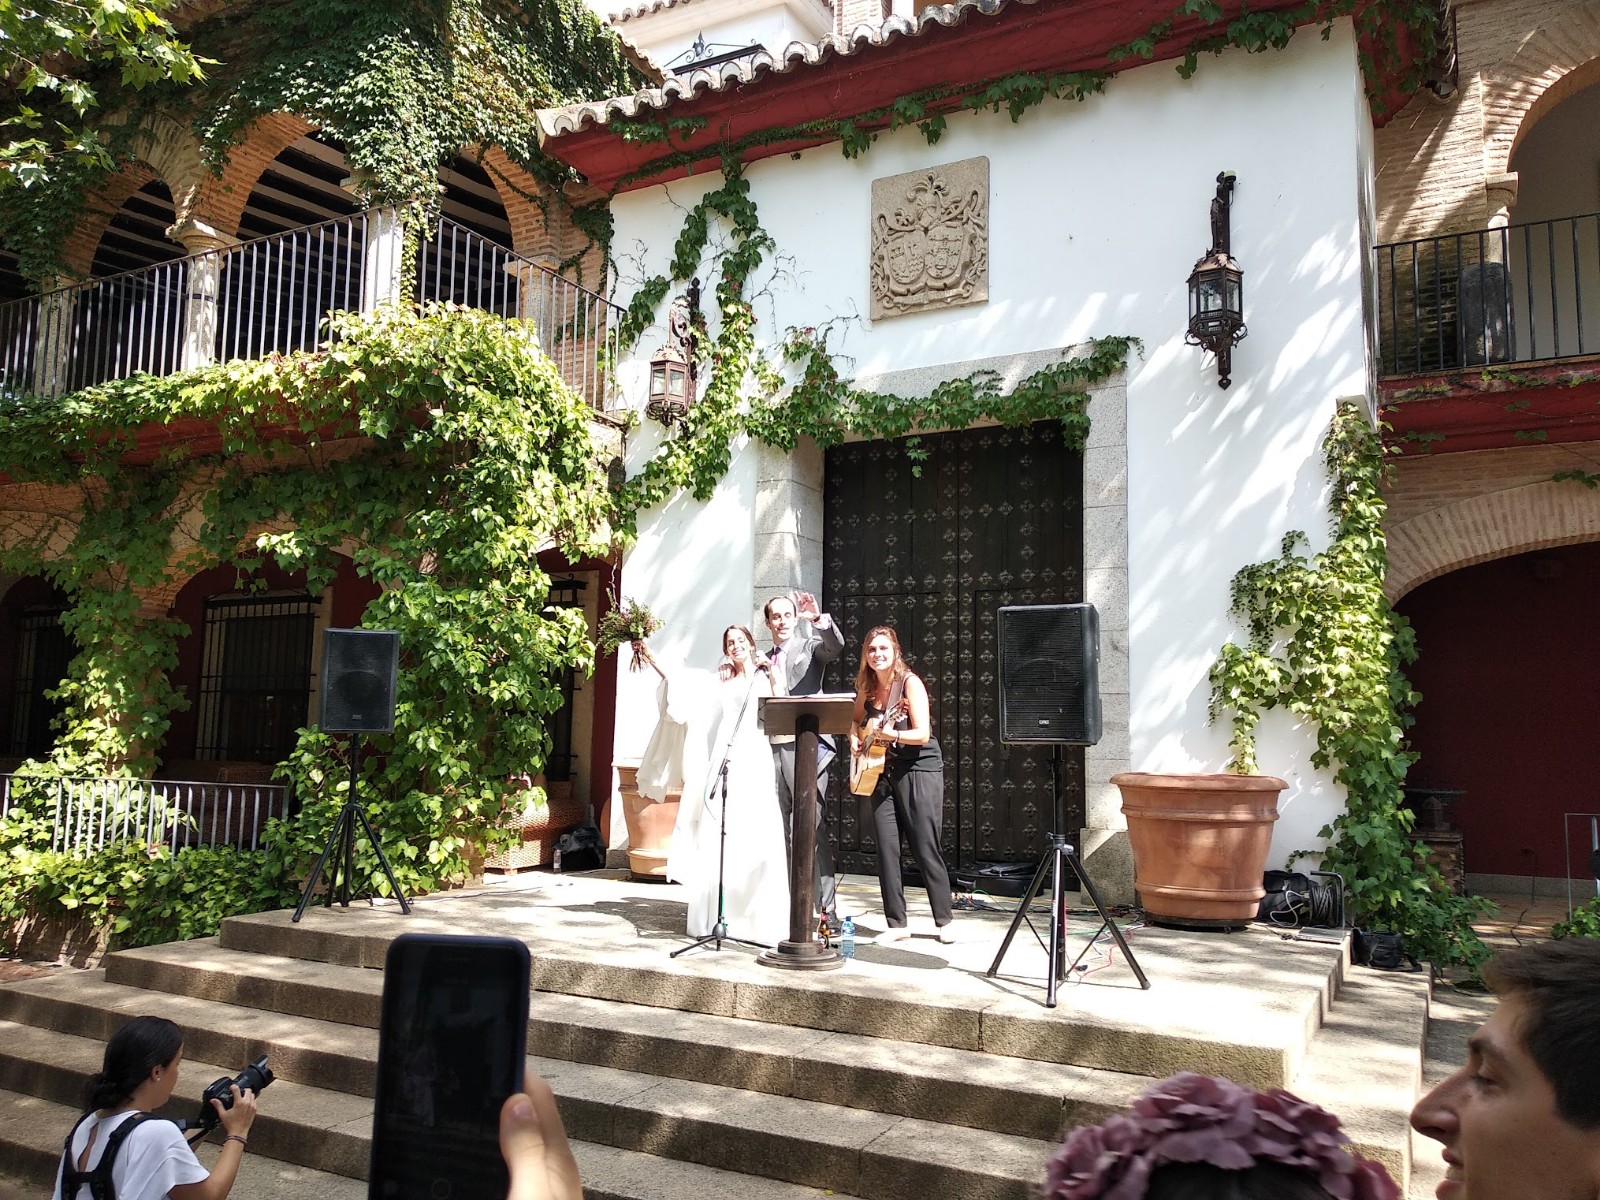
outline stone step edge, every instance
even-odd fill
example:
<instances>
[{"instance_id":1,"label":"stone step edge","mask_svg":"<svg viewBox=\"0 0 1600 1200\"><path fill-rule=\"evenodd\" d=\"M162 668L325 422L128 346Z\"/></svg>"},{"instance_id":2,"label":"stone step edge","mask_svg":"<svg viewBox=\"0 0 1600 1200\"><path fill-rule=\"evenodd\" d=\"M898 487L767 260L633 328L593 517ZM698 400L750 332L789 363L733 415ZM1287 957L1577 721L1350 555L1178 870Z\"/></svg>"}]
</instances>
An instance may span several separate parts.
<instances>
[{"instance_id":1,"label":"stone step edge","mask_svg":"<svg viewBox=\"0 0 1600 1200\"><path fill-rule=\"evenodd\" d=\"M1336 1001L1289 1090L1339 1116L1358 1153L1384 1164L1404 1194L1409 1186L1412 1150L1409 1112L1420 1094L1431 988L1431 975L1382 972L1356 966L1345 966Z\"/></svg>"},{"instance_id":2,"label":"stone step edge","mask_svg":"<svg viewBox=\"0 0 1600 1200\"><path fill-rule=\"evenodd\" d=\"M1148 1077L1059 1064L1024 1067L1024 1061L970 1051L910 1044L890 1057L900 1068L864 1061L852 1035L818 1033L811 1054L753 1048L746 1034L773 1028L755 1021L673 1011L670 1027L649 1031L649 1016L663 1010L581 997L547 995L548 1005L530 1021L529 1053L552 1059L693 1082L718 1083L737 1074L741 1089L1028 1137L1053 1139L1065 1128L1097 1122L1126 1108L1149 1083ZM253 958L238 952L210 951L202 964L167 961L152 980L167 996L168 1014L182 1021L195 1053L240 1064L265 1050L285 1080L339 1080L337 1091L371 1094L353 1090L334 1050L340 1028L372 1028L324 1021L297 1008L283 1015L306 1026L304 1034L291 1040L233 1033L248 1026L254 1008L182 988L182 972L215 972L217 954ZM146 990L108 980L101 971L0 988L0 1017L84 1037L106 1038L121 1020L145 1008ZM1024 1081L982 1081L986 1063L1025 1075ZM172 1010L173 995L182 995L189 1006L214 1006L214 1015ZM371 974L361 969L320 963L317 970L336 975ZM612 1009L629 1018L618 1027L603 1023ZM1055 1086L1029 1086L1037 1074L1051 1074ZM552 1016L547 1009L564 1005L577 1011Z\"/></svg>"},{"instance_id":3,"label":"stone step edge","mask_svg":"<svg viewBox=\"0 0 1600 1200\"><path fill-rule=\"evenodd\" d=\"M933 1186L958 1184L964 1196L1022 1197L1048 1151L1048 1142L989 1131L960 1130L910 1118L842 1110L822 1102L750 1094L718 1085L657 1080L607 1068L582 1066L529 1057L528 1066L550 1080L568 1128L590 1141L730 1169L742 1160L763 1162L790 1182L897 1200L917 1195L902 1185L907 1176L921 1172ZM371 1102L286 1082L293 1100L282 1109L271 1103L284 1092L271 1093L251 1137L275 1156L308 1167L359 1178L365 1172L370 1140ZM57 1104L67 1076L76 1075L80 1086L98 1064L101 1045L96 1040L34 1027L30 1030L52 1045L48 1066L0 1052L0 1080L13 1085L11 1062L38 1067L31 1075L52 1086ZM199 1090L224 1070L196 1061L165 1116L187 1116L198 1107ZM729 1122L723 1113L750 1113L752 1105L780 1118L770 1124ZM628 1089L629 1078L650 1079L643 1089ZM971 1151L975 1140L983 1142L981 1157Z\"/></svg>"},{"instance_id":4,"label":"stone step edge","mask_svg":"<svg viewBox=\"0 0 1600 1200\"><path fill-rule=\"evenodd\" d=\"M739 1196L741 1200L816 1200L829 1194L848 1200L840 1194L611 1147L573 1141L572 1147L580 1167L586 1200L703 1200L709 1196ZM63 1139L79 1113L74 1109L0 1090L0 1125L0 1164L6 1175L29 1188L52 1188ZM254 1200L366 1200L366 1182L300 1167L293 1187L277 1179L251 1179L244 1166L235 1189ZM283 1162L257 1153L255 1175L265 1174L258 1164ZM20 1137L16 1134L37 1131L49 1136ZM18 1110L19 1103L26 1108L26 1121Z\"/></svg>"},{"instance_id":5,"label":"stone step edge","mask_svg":"<svg viewBox=\"0 0 1600 1200\"><path fill-rule=\"evenodd\" d=\"M555 943L564 955L534 953L533 986L538 990L874 1037L880 1037L1159 1078L1184 1069L1226 1074L1255 1086L1283 1086L1298 1067L1315 1032L1320 1013L1308 1008L1291 1039L1277 1044L1197 1039L1193 1034L1129 1028L1112 1020L1024 1008L1002 1011L845 990L834 985L823 991L805 973L772 972L758 983L683 974L669 969L617 964L566 943ZM281 939L290 921L286 912L254 914L226 919L217 942L225 949L365 968L381 968L388 943L404 929L396 912L376 914L381 923L362 930L312 926L296 930L296 954L283 954ZM135 949L106 957L108 977L120 980L124 966L117 961L144 953ZM1332 966L1314 1006L1324 1011L1336 985ZM539 939L523 939L537 950Z\"/></svg>"}]
</instances>

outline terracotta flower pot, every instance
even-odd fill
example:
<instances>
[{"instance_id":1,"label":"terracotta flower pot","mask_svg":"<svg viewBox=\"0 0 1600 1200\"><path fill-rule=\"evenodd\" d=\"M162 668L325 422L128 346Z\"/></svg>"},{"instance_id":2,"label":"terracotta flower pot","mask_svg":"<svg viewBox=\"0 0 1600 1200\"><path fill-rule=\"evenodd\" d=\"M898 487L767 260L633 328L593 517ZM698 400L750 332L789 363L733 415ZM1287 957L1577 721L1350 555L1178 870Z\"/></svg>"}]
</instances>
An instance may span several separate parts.
<instances>
[{"instance_id":1,"label":"terracotta flower pot","mask_svg":"<svg viewBox=\"0 0 1600 1200\"><path fill-rule=\"evenodd\" d=\"M680 794L677 790L669 791L665 800L655 801L638 794L636 778L638 766L618 765L619 788L628 836L628 852L630 872L636 879L665 879L668 851L680 804Z\"/></svg>"},{"instance_id":2,"label":"terracotta flower pot","mask_svg":"<svg viewBox=\"0 0 1600 1200\"><path fill-rule=\"evenodd\" d=\"M1144 910L1154 923L1195 928L1239 928L1254 919L1264 894L1263 877L1280 793L1288 784L1278 777L1253 775L1121 773L1111 779L1120 788L1135 867L1135 886Z\"/></svg>"}]
</instances>

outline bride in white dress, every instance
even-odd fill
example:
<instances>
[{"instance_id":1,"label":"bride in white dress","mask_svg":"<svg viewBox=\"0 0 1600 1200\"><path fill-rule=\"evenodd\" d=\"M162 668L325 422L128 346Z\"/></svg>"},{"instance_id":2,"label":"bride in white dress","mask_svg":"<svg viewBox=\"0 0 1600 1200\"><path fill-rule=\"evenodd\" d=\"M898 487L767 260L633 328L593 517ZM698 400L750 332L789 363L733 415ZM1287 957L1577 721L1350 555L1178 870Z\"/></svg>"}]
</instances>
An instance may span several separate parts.
<instances>
[{"instance_id":1,"label":"bride in white dress","mask_svg":"<svg viewBox=\"0 0 1600 1200\"><path fill-rule=\"evenodd\" d=\"M683 884L688 895L687 933L694 938L712 934L716 919L722 788L718 769L727 750L727 822L723 877L727 936L773 946L789 936L789 893L786 855L771 746L757 722L759 698L775 694L773 678L765 662L759 659L750 630L736 624L723 632L724 659L715 684L689 722L684 748L682 799L667 862L667 876Z\"/></svg>"}]
</instances>

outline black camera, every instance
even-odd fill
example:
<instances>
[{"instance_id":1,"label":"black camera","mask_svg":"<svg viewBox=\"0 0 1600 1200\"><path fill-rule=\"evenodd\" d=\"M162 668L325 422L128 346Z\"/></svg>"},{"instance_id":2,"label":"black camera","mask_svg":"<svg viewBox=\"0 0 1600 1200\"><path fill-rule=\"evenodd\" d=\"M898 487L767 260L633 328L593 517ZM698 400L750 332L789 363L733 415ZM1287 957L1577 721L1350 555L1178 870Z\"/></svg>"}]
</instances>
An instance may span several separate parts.
<instances>
[{"instance_id":1,"label":"black camera","mask_svg":"<svg viewBox=\"0 0 1600 1200\"><path fill-rule=\"evenodd\" d=\"M206 1087L202 1094L199 1115L195 1120L185 1123L185 1129L209 1133L220 1122L220 1116L211 1102L215 1099L220 1101L224 1109L231 1108L233 1102L232 1087L237 1084L241 1091L249 1090L259 1095L276 1077L268 1065L268 1057L264 1054L249 1064L235 1078L221 1077Z\"/></svg>"}]
</instances>

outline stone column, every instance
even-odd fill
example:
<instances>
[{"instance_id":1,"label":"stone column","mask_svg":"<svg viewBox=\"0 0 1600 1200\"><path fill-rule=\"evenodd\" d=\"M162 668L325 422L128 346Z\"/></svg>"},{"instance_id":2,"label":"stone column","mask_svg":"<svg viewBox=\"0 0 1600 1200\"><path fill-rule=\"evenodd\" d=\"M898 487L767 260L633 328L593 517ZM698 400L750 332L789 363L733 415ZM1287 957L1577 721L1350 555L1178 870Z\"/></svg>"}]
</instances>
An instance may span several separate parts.
<instances>
[{"instance_id":1,"label":"stone column","mask_svg":"<svg viewBox=\"0 0 1600 1200\"><path fill-rule=\"evenodd\" d=\"M756 442L749 449L757 454L758 472L753 521L754 568L752 578L751 617L753 629L763 628L762 608L769 598L796 590L820 593L822 584L824 515L823 508L824 454L814 441L805 437L791 454Z\"/></svg>"},{"instance_id":2,"label":"stone column","mask_svg":"<svg viewBox=\"0 0 1600 1200\"><path fill-rule=\"evenodd\" d=\"M1488 176L1486 180L1486 188L1489 216L1486 227L1490 229L1505 228L1509 223L1509 211L1517 201L1519 178L1517 172L1507 172Z\"/></svg>"},{"instance_id":3,"label":"stone column","mask_svg":"<svg viewBox=\"0 0 1600 1200\"><path fill-rule=\"evenodd\" d=\"M1518 175L1515 171L1487 176L1485 185L1489 215L1485 227L1491 234L1484 239L1484 259L1491 262L1507 263L1509 259L1508 235L1505 231L1510 224L1510 209L1515 205L1518 192Z\"/></svg>"},{"instance_id":4,"label":"stone column","mask_svg":"<svg viewBox=\"0 0 1600 1200\"><path fill-rule=\"evenodd\" d=\"M183 343L181 367L187 370L211 364L215 359L218 299L224 255L227 249L238 244L238 238L222 233L204 222L189 218L170 227L166 231L169 238L182 244L189 255L185 265L187 275Z\"/></svg>"},{"instance_id":5,"label":"stone column","mask_svg":"<svg viewBox=\"0 0 1600 1200\"><path fill-rule=\"evenodd\" d=\"M556 334L562 314L562 282L554 259L546 255L533 258L514 258L507 262L505 269L516 281L518 290L516 314L519 320L526 322L546 355L555 360Z\"/></svg>"},{"instance_id":6,"label":"stone column","mask_svg":"<svg viewBox=\"0 0 1600 1200\"><path fill-rule=\"evenodd\" d=\"M46 281L45 289L39 299L37 328L35 332L34 357L30 391L41 396L57 396L69 390L69 376L74 345L73 333L76 310L81 291L72 280L60 276Z\"/></svg>"},{"instance_id":7,"label":"stone column","mask_svg":"<svg viewBox=\"0 0 1600 1200\"><path fill-rule=\"evenodd\" d=\"M1133 865L1118 790L1110 781L1112 775L1131 769L1130 724L1128 538L1126 414L1126 374L1119 374L1112 383L1091 391L1088 408L1091 425L1084 452L1083 514L1084 524L1084 600L1096 607L1100 625L1100 692L1103 716L1102 740L1084 750L1085 826L1080 833L1079 850L1085 869L1108 904L1133 903Z\"/></svg>"},{"instance_id":8,"label":"stone column","mask_svg":"<svg viewBox=\"0 0 1600 1200\"><path fill-rule=\"evenodd\" d=\"M400 300L403 281L405 234L398 208L386 207L367 213L366 223L361 312L368 313L375 311L381 304Z\"/></svg>"}]
</instances>

